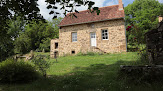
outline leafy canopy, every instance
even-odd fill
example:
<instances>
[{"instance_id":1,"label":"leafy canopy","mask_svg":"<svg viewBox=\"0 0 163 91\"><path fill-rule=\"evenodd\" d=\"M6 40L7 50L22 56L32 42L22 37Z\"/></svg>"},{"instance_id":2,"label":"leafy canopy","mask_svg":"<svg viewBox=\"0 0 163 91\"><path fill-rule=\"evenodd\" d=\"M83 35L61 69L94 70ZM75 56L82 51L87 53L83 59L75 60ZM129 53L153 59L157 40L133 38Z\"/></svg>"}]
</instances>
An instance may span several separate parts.
<instances>
[{"instance_id":1,"label":"leafy canopy","mask_svg":"<svg viewBox=\"0 0 163 91\"><path fill-rule=\"evenodd\" d=\"M158 16L161 15L162 9L161 10L162 5L156 0L136 0L131 4L130 4L126 7L125 8L125 17L126 27L128 31L127 32L127 36L129 45L138 45L144 43L145 43L144 36L145 36L144 34L148 31L154 28L156 28L156 27L158 23Z\"/></svg>"},{"instance_id":2,"label":"leafy canopy","mask_svg":"<svg viewBox=\"0 0 163 91\"><path fill-rule=\"evenodd\" d=\"M12 39L16 39L16 38L19 34L18 35L18 31L21 31L21 29L19 26L14 30L10 31L12 30L8 29L13 27L13 30L14 28L11 24L9 27L8 22L8 21L13 19L16 20L16 17L20 16L22 20L32 21L33 20L38 21L42 20L41 21L45 22L45 20L41 14L40 15L40 11L38 7L38 0L0 0L0 40L1 38L0 45L0 61L4 60L7 57L13 55L13 45L14 40ZM99 12L98 7L94 7L93 6L94 4L94 2L87 0L46 0L49 6L46 8L53 10L48 14L54 14L54 18L56 18L59 13L54 11L56 10L54 9L58 9L57 4L63 6L59 9L66 11L64 12L65 16L67 12L79 12L74 8L77 7L78 7L82 5L87 6L90 11L93 12L92 9L91 11L92 6L94 11L95 9L98 14L99 14L100 10ZM16 24L16 21L15 24L17 25L19 25L19 23ZM76 17L73 13L72 15ZM71 8L71 10L67 9L70 8ZM23 37L21 38L26 38L24 37Z\"/></svg>"},{"instance_id":3,"label":"leafy canopy","mask_svg":"<svg viewBox=\"0 0 163 91\"><path fill-rule=\"evenodd\" d=\"M57 25L61 22L62 18L57 18L50 21L43 22L41 21L37 21L39 22L34 21L34 20L25 25L24 29L25 30L19 33L19 37L16 38L14 42L14 48L16 53L25 53L31 51L29 50L34 50L38 49L39 51L45 49L45 51L50 51L50 40L54 38L58 38L59 36L59 27Z\"/></svg>"}]
</instances>

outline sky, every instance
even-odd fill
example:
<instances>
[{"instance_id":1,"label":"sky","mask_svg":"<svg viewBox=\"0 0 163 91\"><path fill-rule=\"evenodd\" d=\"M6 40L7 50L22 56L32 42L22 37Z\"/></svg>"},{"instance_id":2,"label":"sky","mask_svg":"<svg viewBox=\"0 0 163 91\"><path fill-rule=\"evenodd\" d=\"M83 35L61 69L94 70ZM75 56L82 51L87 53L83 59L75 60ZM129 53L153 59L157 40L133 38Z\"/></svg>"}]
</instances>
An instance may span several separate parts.
<instances>
[{"instance_id":1,"label":"sky","mask_svg":"<svg viewBox=\"0 0 163 91\"><path fill-rule=\"evenodd\" d=\"M42 14L45 19L50 20L51 20L54 15L49 15L49 12L52 10L48 10L46 7L49 5L44 1L46 0L38 0L38 4L40 9L40 13ZM89 1L94 1L95 3L94 7L101 7L114 5L118 4L118 0L91 0ZM134 0L122 0L122 1L124 5L125 8L128 4L132 4ZM54 10L60 13L58 16L59 17L64 17L63 12L64 11L57 9L59 10ZM88 8L86 7L83 6L76 8L78 11L85 10ZM161 3L163 3L163 0L157 0ZM59 5L56 6L61 7Z\"/></svg>"}]
</instances>

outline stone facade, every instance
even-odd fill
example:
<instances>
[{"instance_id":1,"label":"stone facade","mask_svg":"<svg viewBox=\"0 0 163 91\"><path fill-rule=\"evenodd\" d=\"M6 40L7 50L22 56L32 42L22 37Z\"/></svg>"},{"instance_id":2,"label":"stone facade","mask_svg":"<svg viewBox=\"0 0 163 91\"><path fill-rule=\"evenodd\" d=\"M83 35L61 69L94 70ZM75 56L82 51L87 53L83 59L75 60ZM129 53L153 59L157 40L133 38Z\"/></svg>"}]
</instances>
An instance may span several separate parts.
<instances>
[{"instance_id":1,"label":"stone facade","mask_svg":"<svg viewBox=\"0 0 163 91\"><path fill-rule=\"evenodd\" d=\"M59 39L53 40L51 40L51 55L55 54L54 53L54 51L58 51L59 56L69 55L70 54L76 54L80 52L84 53L91 52L97 52L110 53L121 52L125 52L127 51L126 42L125 25L124 19L122 18L118 19L117 19L105 21L91 23L74 25L70 26L66 26L62 27L61 28L59 31ZM96 33L96 47L91 47L91 42L90 33L93 33L91 32ZM108 40L103 40L102 37L102 29L107 29L108 31ZM77 42L72 42L72 33L75 32L77 33ZM54 43L57 42L58 42L58 49L55 49Z\"/></svg>"},{"instance_id":2,"label":"stone facade","mask_svg":"<svg viewBox=\"0 0 163 91\"><path fill-rule=\"evenodd\" d=\"M50 48L50 56L51 58L55 58L55 53L56 55L57 57L59 53L58 54L59 48L57 44L59 44L59 39L52 39L50 45L51 45Z\"/></svg>"}]
</instances>

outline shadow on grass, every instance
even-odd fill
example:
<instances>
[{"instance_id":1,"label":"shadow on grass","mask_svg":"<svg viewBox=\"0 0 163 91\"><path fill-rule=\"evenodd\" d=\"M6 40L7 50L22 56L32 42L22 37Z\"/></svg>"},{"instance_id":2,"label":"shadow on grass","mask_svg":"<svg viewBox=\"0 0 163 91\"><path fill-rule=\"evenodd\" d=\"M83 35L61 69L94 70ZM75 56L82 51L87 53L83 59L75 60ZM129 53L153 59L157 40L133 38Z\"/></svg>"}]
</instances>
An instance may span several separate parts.
<instances>
[{"instance_id":1,"label":"shadow on grass","mask_svg":"<svg viewBox=\"0 0 163 91\"><path fill-rule=\"evenodd\" d=\"M48 77L47 79L43 78L38 80L34 82L29 84L17 85L6 85L8 86L1 85L0 87L0 91L41 91L132 91L139 91L137 90L143 91L147 91L145 90L152 91L156 90L158 91L162 89L161 86L160 86L156 84L151 86L152 85L141 85L141 84L137 86L131 85L132 81L131 83L126 83L125 79L119 79L120 75L118 75L118 73L120 69L120 65L130 65L135 64L134 62L124 61L125 60L122 60L118 61L114 64L109 65L103 64L95 64L91 65L88 67L78 67L74 68L72 72L61 76L57 76L53 75L49 76Z\"/></svg>"}]
</instances>

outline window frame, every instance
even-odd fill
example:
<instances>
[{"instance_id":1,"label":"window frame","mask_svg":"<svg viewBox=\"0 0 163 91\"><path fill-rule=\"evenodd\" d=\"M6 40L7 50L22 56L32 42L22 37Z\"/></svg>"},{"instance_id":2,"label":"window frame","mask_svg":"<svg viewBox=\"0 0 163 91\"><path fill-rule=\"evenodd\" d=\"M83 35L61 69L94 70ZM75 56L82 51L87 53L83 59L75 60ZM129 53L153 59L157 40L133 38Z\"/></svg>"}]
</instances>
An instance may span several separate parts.
<instances>
[{"instance_id":1,"label":"window frame","mask_svg":"<svg viewBox=\"0 0 163 91\"><path fill-rule=\"evenodd\" d=\"M109 33L108 29L101 29L101 39L103 40L109 40ZM103 31L104 31L104 32L103 33ZM106 31L107 31L107 32L106 33ZM108 35L105 35L106 34ZM106 39L104 39L104 38L105 38Z\"/></svg>"},{"instance_id":2,"label":"window frame","mask_svg":"<svg viewBox=\"0 0 163 91\"><path fill-rule=\"evenodd\" d=\"M71 41L73 42L77 42L77 32L72 32L71 35ZM74 35L72 34L76 34L76 36Z\"/></svg>"}]
</instances>

